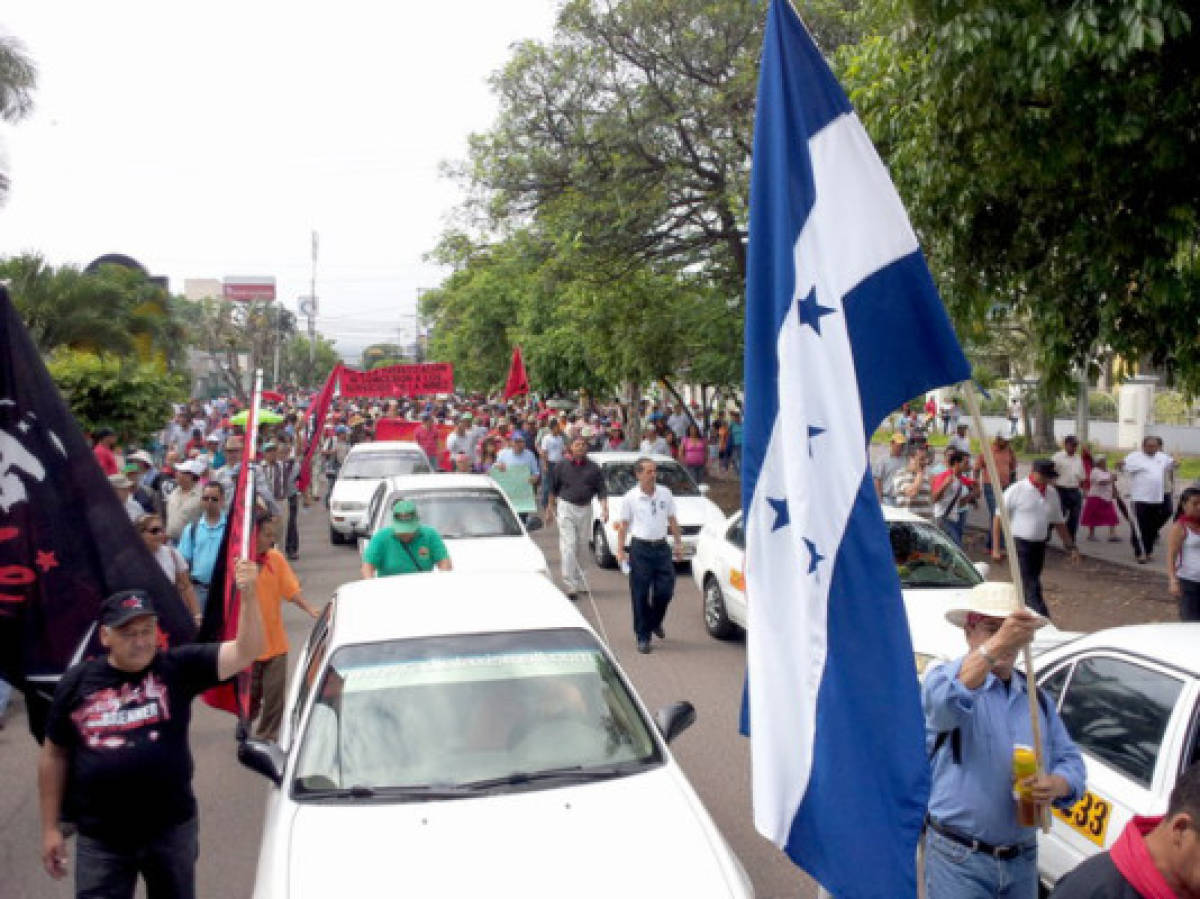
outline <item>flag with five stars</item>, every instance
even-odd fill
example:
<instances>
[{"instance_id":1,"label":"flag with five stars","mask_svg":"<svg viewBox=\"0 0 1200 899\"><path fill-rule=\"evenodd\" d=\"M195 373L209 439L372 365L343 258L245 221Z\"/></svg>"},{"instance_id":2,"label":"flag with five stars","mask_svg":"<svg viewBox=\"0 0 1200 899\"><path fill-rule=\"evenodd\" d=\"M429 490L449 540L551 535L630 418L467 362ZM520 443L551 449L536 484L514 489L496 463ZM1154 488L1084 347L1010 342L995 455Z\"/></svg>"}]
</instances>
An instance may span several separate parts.
<instances>
[{"instance_id":1,"label":"flag with five stars","mask_svg":"<svg viewBox=\"0 0 1200 899\"><path fill-rule=\"evenodd\" d=\"M742 488L747 530L746 577L749 608L747 696L742 725L750 732L755 826L837 897L914 895L915 849L928 796L929 779L918 685L899 583L869 469L867 444L886 413L929 388L966 379L970 372L891 179L847 99L788 0L774 0L769 11L761 64L751 190L745 345L745 413Z\"/></svg>"},{"instance_id":2,"label":"flag with five stars","mask_svg":"<svg viewBox=\"0 0 1200 899\"><path fill-rule=\"evenodd\" d=\"M160 644L172 645L193 639L195 627L182 599L136 531L49 374L4 287L0 286L0 676L25 691L31 731L40 741L45 712L59 677L74 662L100 652L96 623L102 599L119 590L141 588L151 595L157 612Z\"/></svg>"}]
</instances>

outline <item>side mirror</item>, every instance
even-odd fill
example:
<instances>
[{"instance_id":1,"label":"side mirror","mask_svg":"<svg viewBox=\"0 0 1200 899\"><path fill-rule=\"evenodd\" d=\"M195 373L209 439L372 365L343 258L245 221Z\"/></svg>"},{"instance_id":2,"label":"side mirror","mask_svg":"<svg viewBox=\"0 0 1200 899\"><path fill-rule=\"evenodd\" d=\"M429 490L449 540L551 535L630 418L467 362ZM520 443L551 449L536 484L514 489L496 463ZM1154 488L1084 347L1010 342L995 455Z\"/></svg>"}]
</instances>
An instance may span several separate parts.
<instances>
[{"instance_id":1,"label":"side mirror","mask_svg":"<svg viewBox=\"0 0 1200 899\"><path fill-rule=\"evenodd\" d=\"M525 523L526 531L531 532L541 529L543 526L543 520L539 517L535 515L531 515Z\"/></svg>"},{"instance_id":2,"label":"side mirror","mask_svg":"<svg viewBox=\"0 0 1200 899\"><path fill-rule=\"evenodd\" d=\"M973 563L974 567L983 579L987 580L990 570L990 564L985 561L978 561Z\"/></svg>"},{"instance_id":3,"label":"side mirror","mask_svg":"<svg viewBox=\"0 0 1200 899\"><path fill-rule=\"evenodd\" d=\"M655 714L655 722L664 739L669 743L682 732L696 722L696 712L694 707L689 701L677 701L658 710Z\"/></svg>"},{"instance_id":4,"label":"side mirror","mask_svg":"<svg viewBox=\"0 0 1200 899\"><path fill-rule=\"evenodd\" d=\"M709 484L703 483L698 485L698 490L702 496L707 496L709 493L711 488Z\"/></svg>"},{"instance_id":5,"label":"side mirror","mask_svg":"<svg viewBox=\"0 0 1200 899\"><path fill-rule=\"evenodd\" d=\"M286 758L282 750L275 742L248 739L239 743L237 753L238 760L243 766L262 775L272 781L276 786L280 786L282 782Z\"/></svg>"}]
</instances>

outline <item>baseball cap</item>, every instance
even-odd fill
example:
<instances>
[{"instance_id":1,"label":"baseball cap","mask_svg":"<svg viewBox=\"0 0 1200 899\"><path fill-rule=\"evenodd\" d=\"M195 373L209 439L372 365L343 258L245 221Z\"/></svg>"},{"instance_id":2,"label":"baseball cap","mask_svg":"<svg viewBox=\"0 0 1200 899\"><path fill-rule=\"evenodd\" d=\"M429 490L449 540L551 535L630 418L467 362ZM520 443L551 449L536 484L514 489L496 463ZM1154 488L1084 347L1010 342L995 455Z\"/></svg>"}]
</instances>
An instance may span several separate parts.
<instances>
[{"instance_id":1,"label":"baseball cap","mask_svg":"<svg viewBox=\"0 0 1200 899\"><path fill-rule=\"evenodd\" d=\"M176 472L185 472L197 477L203 474L206 466L195 460L187 460L176 467Z\"/></svg>"},{"instance_id":2,"label":"baseball cap","mask_svg":"<svg viewBox=\"0 0 1200 899\"><path fill-rule=\"evenodd\" d=\"M420 526L419 514L415 503L410 500L400 499L393 505L393 532L397 534L411 534L416 532Z\"/></svg>"},{"instance_id":3,"label":"baseball cap","mask_svg":"<svg viewBox=\"0 0 1200 899\"><path fill-rule=\"evenodd\" d=\"M139 450L130 454L128 459L134 462L142 463L148 466L153 466L153 460L151 456L144 451Z\"/></svg>"},{"instance_id":4,"label":"baseball cap","mask_svg":"<svg viewBox=\"0 0 1200 899\"><path fill-rule=\"evenodd\" d=\"M1058 474L1055 463L1051 460L1045 459L1035 460L1032 464L1032 471L1048 478L1057 478Z\"/></svg>"},{"instance_id":5,"label":"baseball cap","mask_svg":"<svg viewBox=\"0 0 1200 899\"><path fill-rule=\"evenodd\" d=\"M138 617L158 615L148 594L140 590L124 590L116 593L105 599L101 606L99 624L114 628L119 627Z\"/></svg>"}]
</instances>

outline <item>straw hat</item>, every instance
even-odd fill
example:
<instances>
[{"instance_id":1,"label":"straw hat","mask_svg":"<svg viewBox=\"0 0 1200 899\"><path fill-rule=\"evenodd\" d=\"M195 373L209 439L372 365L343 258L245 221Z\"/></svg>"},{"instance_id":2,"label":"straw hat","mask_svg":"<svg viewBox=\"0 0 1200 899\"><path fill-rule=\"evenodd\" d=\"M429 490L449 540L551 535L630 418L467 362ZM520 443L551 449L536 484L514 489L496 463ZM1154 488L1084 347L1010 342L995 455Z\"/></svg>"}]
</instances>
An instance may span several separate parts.
<instances>
[{"instance_id":1,"label":"straw hat","mask_svg":"<svg viewBox=\"0 0 1200 899\"><path fill-rule=\"evenodd\" d=\"M964 627L969 614L973 613L994 618L1003 618L1017 611L1019 607L1015 588L1012 584L1001 582L984 582L976 585L967 592L957 605L946 611L945 616L948 621L957 627Z\"/></svg>"}]
</instances>

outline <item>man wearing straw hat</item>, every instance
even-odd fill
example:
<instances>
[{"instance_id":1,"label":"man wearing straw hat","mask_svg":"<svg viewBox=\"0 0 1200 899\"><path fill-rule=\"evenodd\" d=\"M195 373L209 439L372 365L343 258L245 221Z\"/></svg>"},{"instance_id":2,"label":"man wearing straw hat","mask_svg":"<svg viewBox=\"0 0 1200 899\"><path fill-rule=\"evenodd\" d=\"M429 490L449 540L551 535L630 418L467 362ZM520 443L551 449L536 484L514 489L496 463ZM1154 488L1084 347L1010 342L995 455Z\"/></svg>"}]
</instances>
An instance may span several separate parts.
<instances>
[{"instance_id":1,"label":"man wearing straw hat","mask_svg":"<svg viewBox=\"0 0 1200 899\"><path fill-rule=\"evenodd\" d=\"M1018 823L1012 762L1015 747L1034 747L1030 701L1024 674L1013 669L1018 653L1047 620L1020 607L1012 584L987 582L975 586L958 606L946 612L947 620L964 630L968 649L964 656L929 670L923 684L923 701L932 770L932 784L925 839L925 881L928 899L971 899L975 897L1033 897L1037 896L1036 827ZM1086 772L1079 752L1065 729L1053 703L1039 694L1037 703L1045 774L1020 781L1036 803L1068 808L1085 792Z\"/></svg>"}]
</instances>

